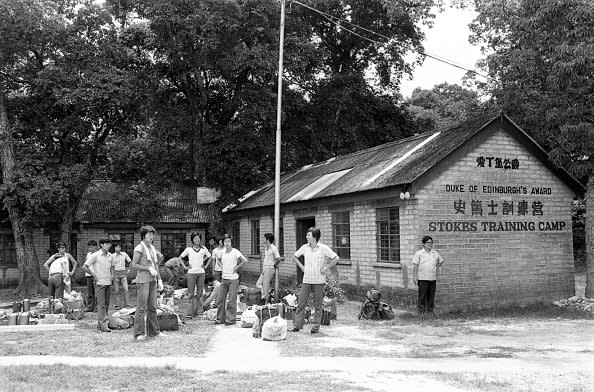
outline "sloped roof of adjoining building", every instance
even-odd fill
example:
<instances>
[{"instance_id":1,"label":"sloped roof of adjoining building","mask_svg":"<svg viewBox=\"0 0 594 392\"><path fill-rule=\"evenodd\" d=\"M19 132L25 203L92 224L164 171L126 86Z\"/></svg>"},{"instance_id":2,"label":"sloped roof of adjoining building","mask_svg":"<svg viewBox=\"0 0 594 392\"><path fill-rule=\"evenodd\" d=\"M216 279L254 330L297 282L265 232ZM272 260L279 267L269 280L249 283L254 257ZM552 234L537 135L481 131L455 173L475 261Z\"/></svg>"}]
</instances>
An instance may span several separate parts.
<instances>
[{"instance_id":1,"label":"sloped roof of adjoining building","mask_svg":"<svg viewBox=\"0 0 594 392\"><path fill-rule=\"evenodd\" d=\"M93 181L86 190L75 217L76 222L91 223L123 223L144 221L148 222L171 223L209 223L212 219L214 208L213 204L198 204L196 188L177 184L164 189L159 193L154 195L154 202L149 206L143 206L134 200L117 197L117 193L122 192L121 185L108 181Z\"/></svg>"},{"instance_id":2,"label":"sloped roof of adjoining building","mask_svg":"<svg viewBox=\"0 0 594 392\"><path fill-rule=\"evenodd\" d=\"M394 186L410 184L452 153L482 130L498 121L509 130L571 188L581 195L585 190L581 183L564 170L554 166L546 153L534 140L502 113L496 116L492 114L470 120L444 130L422 134L377 146L303 167L295 171L281 174L280 200L282 204L379 189ZM237 211L274 205L274 182L270 182L258 190L252 191L234 203L226 207L223 212Z\"/></svg>"}]
</instances>

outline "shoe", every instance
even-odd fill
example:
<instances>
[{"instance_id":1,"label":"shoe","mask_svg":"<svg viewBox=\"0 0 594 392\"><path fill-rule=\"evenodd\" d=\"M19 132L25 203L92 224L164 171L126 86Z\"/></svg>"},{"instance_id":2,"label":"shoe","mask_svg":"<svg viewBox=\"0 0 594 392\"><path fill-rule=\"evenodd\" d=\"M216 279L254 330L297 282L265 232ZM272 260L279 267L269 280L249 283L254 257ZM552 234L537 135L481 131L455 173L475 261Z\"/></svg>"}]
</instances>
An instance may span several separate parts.
<instances>
[{"instance_id":1,"label":"shoe","mask_svg":"<svg viewBox=\"0 0 594 392\"><path fill-rule=\"evenodd\" d=\"M223 322L219 321L215 321L214 323L215 325L226 324Z\"/></svg>"},{"instance_id":2,"label":"shoe","mask_svg":"<svg viewBox=\"0 0 594 392\"><path fill-rule=\"evenodd\" d=\"M300 328L296 328L296 327L292 329L291 328L290 332L299 332L300 330Z\"/></svg>"},{"instance_id":3,"label":"shoe","mask_svg":"<svg viewBox=\"0 0 594 392\"><path fill-rule=\"evenodd\" d=\"M135 337L135 341L142 341L146 340L146 339L145 335L139 335Z\"/></svg>"},{"instance_id":4,"label":"shoe","mask_svg":"<svg viewBox=\"0 0 594 392\"><path fill-rule=\"evenodd\" d=\"M236 325L236 323L232 322L225 322L225 325L228 326Z\"/></svg>"},{"instance_id":5,"label":"shoe","mask_svg":"<svg viewBox=\"0 0 594 392\"><path fill-rule=\"evenodd\" d=\"M114 306L115 311L116 310L120 310L122 308L119 306Z\"/></svg>"},{"instance_id":6,"label":"shoe","mask_svg":"<svg viewBox=\"0 0 594 392\"><path fill-rule=\"evenodd\" d=\"M317 328L312 328L310 332L312 334L314 334L319 333L319 329Z\"/></svg>"},{"instance_id":7,"label":"shoe","mask_svg":"<svg viewBox=\"0 0 594 392\"><path fill-rule=\"evenodd\" d=\"M155 336L157 337L167 337L167 335L161 332L157 335Z\"/></svg>"}]
</instances>

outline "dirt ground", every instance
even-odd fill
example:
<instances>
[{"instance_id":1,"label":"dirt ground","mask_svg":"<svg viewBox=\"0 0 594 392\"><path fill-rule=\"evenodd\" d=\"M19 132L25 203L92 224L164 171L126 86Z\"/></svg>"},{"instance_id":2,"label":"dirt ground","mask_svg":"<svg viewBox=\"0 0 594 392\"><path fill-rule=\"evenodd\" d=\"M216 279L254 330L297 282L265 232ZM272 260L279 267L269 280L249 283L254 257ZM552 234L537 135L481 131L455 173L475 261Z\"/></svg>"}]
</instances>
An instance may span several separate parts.
<instances>
[{"instance_id":1,"label":"dirt ground","mask_svg":"<svg viewBox=\"0 0 594 392\"><path fill-rule=\"evenodd\" d=\"M156 352L154 357L132 358L117 358L119 365L132 367L145 366L191 370L207 374L221 368L245 375L267 372L295 373L316 371L332 380L345 382L362 390L381 391L446 391L509 391L594 392L594 318L591 313L558 312L552 307L539 311L517 309L509 315L505 312L490 315L425 318L412 316L403 309L397 310L398 316L395 320L378 322L357 320L359 302L351 301L338 307L338 319L312 336L307 327L299 333L289 333L286 340L279 342L266 342L251 338L251 330L234 327L217 327L212 339L208 337L208 352L206 357L166 357L170 352ZM113 359L100 356L83 358L69 357L56 358L50 352L31 357L17 349L0 359L0 367L16 366L25 370L33 366L45 366L56 362L101 367L112 366ZM191 334L180 335L190 344L194 336L200 336L215 326L195 324ZM19 341L18 335L10 333L0 337L0 349L9 341ZM576 278L576 294L582 294L585 281L583 275ZM277 383L263 384L261 390L283 390ZM173 332L165 339L175 341L177 335ZM97 334L92 330L82 329L80 333Z\"/></svg>"}]
</instances>

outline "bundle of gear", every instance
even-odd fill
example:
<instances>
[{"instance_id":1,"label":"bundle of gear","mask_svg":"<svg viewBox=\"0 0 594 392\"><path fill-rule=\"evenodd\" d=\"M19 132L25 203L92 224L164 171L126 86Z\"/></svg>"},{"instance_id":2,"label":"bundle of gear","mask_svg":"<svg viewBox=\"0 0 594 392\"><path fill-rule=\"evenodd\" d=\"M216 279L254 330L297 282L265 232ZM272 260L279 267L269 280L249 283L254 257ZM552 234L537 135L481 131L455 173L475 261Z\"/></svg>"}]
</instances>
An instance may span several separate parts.
<instances>
[{"instance_id":1,"label":"bundle of gear","mask_svg":"<svg viewBox=\"0 0 594 392\"><path fill-rule=\"evenodd\" d=\"M377 320L390 320L395 318L395 316L391 306L385 303L380 301L381 297L381 293L378 290L372 289L367 292L366 298L362 303L358 319Z\"/></svg>"}]
</instances>

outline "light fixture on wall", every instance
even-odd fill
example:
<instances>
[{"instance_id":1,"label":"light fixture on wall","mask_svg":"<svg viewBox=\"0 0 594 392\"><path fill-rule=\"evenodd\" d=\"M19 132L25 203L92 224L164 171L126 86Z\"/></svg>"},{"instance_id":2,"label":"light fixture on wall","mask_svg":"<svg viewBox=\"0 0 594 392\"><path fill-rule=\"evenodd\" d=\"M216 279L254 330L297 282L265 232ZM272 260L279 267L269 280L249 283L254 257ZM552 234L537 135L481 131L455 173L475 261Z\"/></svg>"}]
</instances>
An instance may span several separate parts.
<instances>
[{"instance_id":1,"label":"light fixture on wall","mask_svg":"<svg viewBox=\"0 0 594 392\"><path fill-rule=\"evenodd\" d=\"M400 195L400 199L404 200L406 199L410 199L410 194L407 190L406 192L401 192Z\"/></svg>"}]
</instances>

